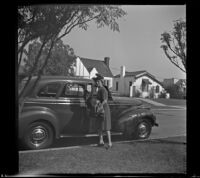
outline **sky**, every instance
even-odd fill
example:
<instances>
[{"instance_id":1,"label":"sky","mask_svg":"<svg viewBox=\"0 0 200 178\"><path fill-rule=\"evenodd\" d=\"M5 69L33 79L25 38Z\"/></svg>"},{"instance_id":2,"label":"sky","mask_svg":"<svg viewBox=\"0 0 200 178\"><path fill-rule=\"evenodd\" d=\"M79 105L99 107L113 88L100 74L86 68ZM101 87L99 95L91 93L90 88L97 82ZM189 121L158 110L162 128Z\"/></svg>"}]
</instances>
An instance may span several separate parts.
<instances>
[{"instance_id":1,"label":"sky","mask_svg":"<svg viewBox=\"0 0 200 178\"><path fill-rule=\"evenodd\" d=\"M117 21L119 25L120 32L110 30L109 27L97 28L95 23L91 22L87 31L77 28L71 31L69 35L63 38L63 42L71 46L74 50L76 55L81 57L98 60L102 60L106 57L110 57L110 68L114 76L115 75L120 73L120 68L123 64L127 71L131 72L135 71L144 70L155 76L158 80L163 81L164 78L172 78L185 79L187 75L171 63L160 47L162 44L160 39L163 32L168 32L172 31L174 19L175 20L186 17L186 5L122 5L121 8L128 13L127 15Z\"/></svg>"}]
</instances>

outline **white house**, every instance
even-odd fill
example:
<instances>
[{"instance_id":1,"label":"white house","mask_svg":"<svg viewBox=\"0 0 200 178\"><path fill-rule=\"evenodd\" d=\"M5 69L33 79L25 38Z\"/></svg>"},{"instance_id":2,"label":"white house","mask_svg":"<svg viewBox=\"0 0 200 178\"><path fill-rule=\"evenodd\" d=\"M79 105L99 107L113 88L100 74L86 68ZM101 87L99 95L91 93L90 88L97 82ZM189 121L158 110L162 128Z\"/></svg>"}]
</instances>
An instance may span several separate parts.
<instances>
[{"instance_id":1,"label":"white house","mask_svg":"<svg viewBox=\"0 0 200 178\"><path fill-rule=\"evenodd\" d=\"M122 66L121 68L121 72L120 74L115 76L113 80L113 90L117 92L121 95L133 97L144 97L142 98L149 97L153 97L157 98L161 93L165 91L163 86L161 82L160 82L152 75L146 71L144 70L140 71L130 72L125 71L125 66Z\"/></svg>"},{"instance_id":2,"label":"white house","mask_svg":"<svg viewBox=\"0 0 200 178\"><path fill-rule=\"evenodd\" d=\"M74 71L76 76L87 78L92 78L97 76L94 74L98 73L101 74L104 78L105 83L104 84L110 88L112 87L113 79L113 75L109 67L109 63L110 59L109 57L105 57L103 61L99 60L90 59L81 57L77 57L76 60L74 67Z\"/></svg>"}]
</instances>

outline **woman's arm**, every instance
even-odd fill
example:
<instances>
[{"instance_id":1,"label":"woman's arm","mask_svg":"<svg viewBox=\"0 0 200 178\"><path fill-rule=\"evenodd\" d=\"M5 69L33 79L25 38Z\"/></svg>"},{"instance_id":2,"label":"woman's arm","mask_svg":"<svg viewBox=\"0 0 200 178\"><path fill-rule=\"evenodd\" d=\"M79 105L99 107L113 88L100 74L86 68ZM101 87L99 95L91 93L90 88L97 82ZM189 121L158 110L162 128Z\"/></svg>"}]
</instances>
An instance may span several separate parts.
<instances>
[{"instance_id":1,"label":"woman's arm","mask_svg":"<svg viewBox=\"0 0 200 178\"><path fill-rule=\"evenodd\" d=\"M106 99L105 99L100 103L103 105L108 102L107 101Z\"/></svg>"},{"instance_id":2,"label":"woman's arm","mask_svg":"<svg viewBox=\"0 0 200 178\"><path fill-rule=\"evenodd\" d=\"M101 104L104 105L106 102L107 104L107 99L108 97L107 92L105 88L103 89L102 87L101 94L102 100Z\"/></svg>"}]
</instances>

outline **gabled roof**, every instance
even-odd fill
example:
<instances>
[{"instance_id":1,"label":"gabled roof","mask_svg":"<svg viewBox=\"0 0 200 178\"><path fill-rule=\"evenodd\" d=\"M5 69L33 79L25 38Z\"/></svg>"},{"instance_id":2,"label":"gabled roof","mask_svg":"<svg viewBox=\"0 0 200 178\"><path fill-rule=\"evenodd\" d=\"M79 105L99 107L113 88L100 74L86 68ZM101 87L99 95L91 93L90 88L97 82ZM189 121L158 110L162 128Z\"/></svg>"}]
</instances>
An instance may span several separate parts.
<instances>
[{"instance_id":1,"label":"gabled roof","mask_svg":"<svg viewBox=\"0 0 200 178\"><path fill-rule=\"evenodd\" d=\"M146 75L150 78L158 83L162 86L163 86L163 83L159 81L154 77L156 76L154 76L146 71L147 70L140 70L142 71L128 72L126 71L125 73L125 77L134 77L136 79L141 77L145 75ZM115 76L115 78L119 78L120 76L120 74L119 74Z\"/></svg>"},{"instance_id":2,"label":"gabled roof","mask_svg":"<svg viewBox=\"0 0 200 178\"><path fill-rule=\"evenodd\" d=\"M129 76L137 77L137 76L148 72L144 70L142 70L140 71L130 72L126 71L125 73L125 77L131 77ZM116 78L120 77L120 74L119 74L114 77Z\"/></svg>"},{"instance_id":3,"label":"gabled roof","mask_svg":"<svg viewBox=\"0 0 200 178\"><path fill-rule=\"evenodd\" d=\"M101 74L102 76L107 77L113 77L113 75L110 69L105 63L104 61L97 60L85 58L79 57L83 64L87 69L90 73L92 69L95 68L96 68L97 72Z\"/></svg>"}]
</instances>

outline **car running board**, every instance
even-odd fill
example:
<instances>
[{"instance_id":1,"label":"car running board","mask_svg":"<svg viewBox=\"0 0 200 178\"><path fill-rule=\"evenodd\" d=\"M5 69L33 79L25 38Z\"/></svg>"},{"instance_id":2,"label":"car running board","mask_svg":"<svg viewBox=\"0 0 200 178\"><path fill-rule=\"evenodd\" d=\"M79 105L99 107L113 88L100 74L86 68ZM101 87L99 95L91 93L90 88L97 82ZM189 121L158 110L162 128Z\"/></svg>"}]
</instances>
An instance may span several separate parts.
<instances>
[{"instance_id":1,"label":"car running board","mask_svg":"<svg viewBox=\"0 0 200 178\"><path fill-rule=\"evenodd\" d=\"M72 135L68 134L64 135L64 134L60 136L60 138L73 137L95 137L99 135L97 134L70 134ZM121 132L111 132L111 135L123 135L123 133ZM103 135L106 135L106 133L103 133Z\"/></svg>"}]
</instances>

